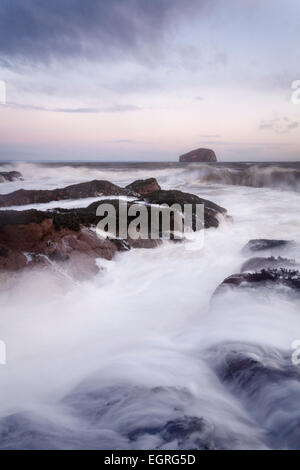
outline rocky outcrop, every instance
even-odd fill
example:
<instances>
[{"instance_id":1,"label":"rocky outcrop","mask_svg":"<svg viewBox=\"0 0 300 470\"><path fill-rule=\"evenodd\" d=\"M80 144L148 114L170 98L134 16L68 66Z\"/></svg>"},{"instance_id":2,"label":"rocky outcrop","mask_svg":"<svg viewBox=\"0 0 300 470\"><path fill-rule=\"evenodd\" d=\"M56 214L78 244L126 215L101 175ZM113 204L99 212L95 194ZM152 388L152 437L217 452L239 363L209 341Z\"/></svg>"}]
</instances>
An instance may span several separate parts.
<instances>
[{"instance_id":1,"label":"rocky outcrop","mask_svg":"<svg viewBox=\"0 0 300 470\"><path fill-rule=\"evenodd\" d=\"M285 291L290 296L300 294L300 271L298 270L299 264L297 260L286 258L279 256L270 256L268 257L253 257L244 262L239 273L231 275L224 280L217 288L214 293L213 297L217 294L223 293L231 289L238 289L241 291L245 289L256 289L262 287L274 290L276 288L278 293ZM262 239L254 239L249 241L242 251L246 253L260 251L274 251L279 250L295 242L286 240Z\"/></svg>"},{"instance_id":2,"label":"rocky outcrop","mask_svg":"<svg viewBox=\"0 0 300 470\"><path fill-rule=\"evenodd\" d=\"M93 181L76 184L65 187L52 190L27 190L21 189L5 195L0 195L0 207L7 207L17 205L21 205L41 203L46 203L52 201L87 198L88 197L109 196L114 195L131 196L135 197L140 196L129 189L122 188L108 181L94 180Z\"/></svg>"},{"instance_id":3,"label":"rocky outcrop","mask_svg":"<svg viewBox=\"0 0 300 470\"><path fill-rule=\"evenodd\" d=\"M235 274L230 276L223 281L220 286L216 289L215 294L219 294L229 288L234 289L238 288L243 289L265 287L274 288L284 286L294 290L300 294L300 272L296 270L290 270L282 268L277 269L262 269L261 271L252 273L250 272Z\"/></svg>"},{"instance_id":4,"label":"rocky outcrop","mask_svg":"<svg viewBox=\"0 0 300 470\"><path fill-rule=\"evenodd\" d=\"M27 211L0 211L0 268L8 270L14 270L38 263L48 264L52 261L59 262L69 261L70 269L76 278L86 277L96 273L98 269L95 263L95 258L100 257L106 259L112 259L116 251L121 251L122 247L107 239L99 239L95 232L85 227L75 226L70 223L62 224L57 220L55 213L31 210Z\"/></svg>"},{"instance_id":5,"label":"rocky outcrop","mask_svg":"<svg viewBox=\"0 0 300 470\"><path fill-rule=\"evenodd\" d=\"M184 210L184 204L191 204L196 217L196 204L200 204L204 205L204 216L205 228L218 227L220 217L226 217L227 211L223 208L210 201L200 198L192 194L169 190L161 190L149 194L140 200L122 202L120 203L125 204L128 212L132 205L139 204L147 208L148 214L148 226L150 230L151 225L152 205L156 207L165 204L171 206L176 203ZM95 225L102 219L96 216L97 208L102 204L108 203L115 208L117 228L119 224L119 217L120 201L117 197L116 199L103 200L94 202L86 208L74 209L56 209L54 216L54 225L58 228L62 227L74 230L79 230L81 225L88 226ZM130 245L137 246L148 246L149 242L138 240L140 241L131 241ZM135 218L135 216L128 216L127 220L129 225ZM1 224L1 213L0 215L0 226ZM151 247L154 244L150 243Z\"/></svg>"},{"instance_id":6,"label":"rocky outcrop","mask_svg":"<svg viewBox=\"0 0 300 470\"><path fill-rule=\"evenodd\" d=\"M0 172L0 183L3 182L7 181L11 182L17 180L22 180L23 178L21 173L17 171L11 171L9 172Z\"/></svg>"},{"instance_id":7,"label":"rocky outcrop","mask_svg":"<svg viewBox=\"0 0 300 470\"><path fill-rule=\"evenodd\" d=\"M250 271L259 271L263 269L276 268L280 267L285 268L289 268L294 267L298 264L293 260L289 259L280 257L271 257L257 257L248 259L241 267L241 272Z\"/></svg>"},{"instance_id":8,"label":"rocky outcrop","mask_svg":"<svg viewBox=\"0 0 300 470\"><path fill-rule=\"evenodd\" d=\"M200 148L191 151L180 156L179 159L180 162L217 162L216 154L213 150L204 148Z\"/></svg>"},{"instance_id":9,"label":"rocky outcrop","mask_svg":"<svg viewBox=\"0 0 300 470\"><path fill-rule=\"evenodd\" d=\"M293 241L286 240L266 239L254 239L249 241L243 249L243 252L248 253L246 252L251 252L262 251L271 250L279 248L283 248L293 243Z\"/></svg>"},{"instance_id":10,"label":"rocky outcrop","mask_svg":"<svg viewBox=\"0 0 300 470\"><path fill-rule=\"evenodd\" d=\"M205 228L215 227L216 229L219 225L219 216L226 216L227 210L210 201L201 198L195 195L183 192L176 190L159 190L161 191L156 191L145 196L145 200L151 204L166 204L170 206L174 204L179 204L183 210L185 204L191 204L193 208L193 213L195 216L196 210L196 204L204 204L204 218Z\"/></svg>"},{"instance_id":11,"label":"rocky outcrop","mask_svg":"<svg viewBox=\"0 0 300 470\"><path fill-rule=\"evenodd\" d=\"M22 211L10 210L0 210L0 269L14 270L39 263L45 264L62 263L66 266L70 266L70 272L80 278L90 274L94 274L98 269L95 263L96 258L112 259L117 251L124 251L133 248L151 248L160 244L165 235L160 224L158 238L152 239L151 236L133 239L129 236L124 239L120 235L118 231L120 215L120 204L125 206L128 212L133 204L139 204L147 211L148 221L148 228L150 232L154 206L158 211L157 205L165 204L172 205L176 202L183 209L185 204L191 204L193 209L193 216L196 217L196 204L204 204L204 213L205 227L219 227L219 217L226 216L226 210L210 201L202 199L197 196L179 191L168 191L158 190L147 194L143 197L134 190L129 188L124 189L104 181L94 181L90 183L85 183L51 191L18 191L11 193L9 201L13 203L38 202L43 202L50 198L69 198L84 197L116 193L122 195L134 195L135 199L125 201L118 198L101 199L84 208L70 209L57 208L49 211L27 210ZM116 217L117 229L116 236L122 239L99 238L95 230L98 222L108 214L101 216L97 215L97 210L101 204L108 204L113 207ZM155 178L143 181L135 182L132 186L142 192L158 186ZM128 215L127 220L128 226L137 216ZM171 225L169 232L172 239L172 217L170 217Z\"/></svg>"},{"instance_id":12,"label":"rocky outcrop","mask_svg":"<svg viewBox=\"0 0 300 470\"><path fill-rule=\"evenodd\" d=\"M128 189L143 196L162 189L155 178L148 178L150 179L141 180L137 180L130 184L126 186L126 189Z\"/></svg>"}]
</instances>

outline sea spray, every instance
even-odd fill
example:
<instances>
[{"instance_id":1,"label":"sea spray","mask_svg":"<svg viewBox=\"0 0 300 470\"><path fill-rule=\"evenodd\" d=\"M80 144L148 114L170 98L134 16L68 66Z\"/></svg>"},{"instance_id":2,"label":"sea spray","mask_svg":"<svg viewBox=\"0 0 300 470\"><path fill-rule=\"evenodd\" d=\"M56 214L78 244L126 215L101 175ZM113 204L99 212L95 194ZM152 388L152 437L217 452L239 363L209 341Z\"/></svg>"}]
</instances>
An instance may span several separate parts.
<instances>
[{"instance_id":1,"label":"sea spray","mask_svg":"<svg viewBox=\"0 0 300 470\"><path fill-rule=\"evenodd\" d=\"M299 366L292 364L292 343L300 338L299 300L291 300L272 291L263 296L231 291L212 301L212 295L218 285L228 276L239 271L246 257L241 248L252 238L287 238L296 241L283 256L299 260L300 224L298 215L300 194L289 191L283 192L272 189L222 185L210 187L182 179L176 168L174 174L168 169L169 181L177 180L178 186L221 204L234 216L234 223L223 222L219 228L206 230L205 243L192 251L183 249L182 245L167 242L153 250L138 249L119 254L113 261L97 260L101 270L91 281L75 282L53 267L42 267L16 274L1 284L0 299L0 332L9 353L9 361L0 370L0 432L2 448L225 448L296 448L298 415L295 411L300 397L297 376ZM251 386L256 394L255 405L247 394L234 380L236 376L227 364L239 364L233 355L260 372L264 380L270 374L281 377L272 393L272 384L253 379ZM132 179L132 173L124 171L124 181Z\"/></svg>"}]
</instances>

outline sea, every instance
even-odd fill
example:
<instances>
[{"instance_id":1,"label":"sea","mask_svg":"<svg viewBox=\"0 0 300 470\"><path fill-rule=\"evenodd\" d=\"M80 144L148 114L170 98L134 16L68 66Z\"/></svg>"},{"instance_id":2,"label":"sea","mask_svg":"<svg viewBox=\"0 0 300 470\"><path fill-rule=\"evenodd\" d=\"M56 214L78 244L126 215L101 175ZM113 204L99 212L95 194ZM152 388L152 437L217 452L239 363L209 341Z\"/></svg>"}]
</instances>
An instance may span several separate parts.
<instances>
[{"instance_id":1,"label":"sea","mask_svg":"<svg viewBox=\"0 0 300 470\"><path fill-rule=\"evenodd\" d=\"M195 237L192 250L184 248L184 244L166 241L154 249L135 249L120 253L111 261L98 259L99 272L94 278L79 281L64 275L63 269L42 267L9 274L0 272L0 339L6 347L6 364L0 365L0 449L300 449L300 364L291 359L300 340L300 296L290 296L285 289L232 289L219 296L213 294L226 277L240 272L242 264L252 256L242 248L252 239L280 239L294 242L281 248L267 250L257 256L281 256L300 262L300 163L184 163L2 162L0 171L18 170L22 173L24 181L0 182L0 195L20 189L52 189L95 179L106 180L124 186L138 179L155 177L163 189L174 189L195 194L225 207L231 217L221 221L219 228L206 229L204 239ZM87 207L96 198L9 207L16 210Z\"/></svg>"}]
</instances>

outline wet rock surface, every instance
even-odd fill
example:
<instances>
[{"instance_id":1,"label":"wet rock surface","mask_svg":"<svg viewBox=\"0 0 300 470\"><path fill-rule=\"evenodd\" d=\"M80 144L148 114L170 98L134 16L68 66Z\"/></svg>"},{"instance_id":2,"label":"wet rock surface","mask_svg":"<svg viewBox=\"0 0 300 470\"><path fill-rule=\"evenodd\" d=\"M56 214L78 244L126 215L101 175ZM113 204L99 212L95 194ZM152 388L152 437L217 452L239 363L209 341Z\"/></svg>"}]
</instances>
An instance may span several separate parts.
<instances>
[{"instance_id":1,"label":"wet rock surface","mask_svg":"<svg viewBox=\"0 0 300 470\"><path fill-rule=\"evenodd\" d=\"M41 203L45 203L55 201L73 199L78 199L90 197L105 196L117 195L122 196L136 196L138 195L129 189L122 188L108 181L94 180L92 181L71 185L64 188L59 188L52 190L29 190L21 189L5 195L0 195L0 207L5 207Z\"/></svg>"},{"instance_id":2,"label":"wet rock surface","mask_svg":"<svg viewBox=\"0 0 300 470\"><path fill-rule=\"evenodd\" d=\"M110 196L113 194L117 198L103 199L95 202L84 208L68 209L57 208L49 211L41 211L33 209L21 211L13 210L0 210L0 269L14 270L34 264L51 262L77 265L78 275L81 278L85 271L92 274L98 271L95 261L96 258L112 259L117 251L125 251L131 248L152 248L160 244L164 235L160 228L159 239L144 238L134 239L129 236L120 238L118 231L120 216L120 207L126 207L127 212L133 204L140 204L142 209L147 211L148 227L150 231L153 204L158 205L165 204L172 205L176 202L182 210L185 204L192 204L193 210L193 224L196 220L195 208L197 204L204 204L204 214L205 228L218 227L220 217L226 216L226 210L210 201L202 199L194 195L177 191L166 191L160 190L152 192L143 197L131 189L124 189L104 181L94 181L90 183L83 183L52 191L28 191L22 190L6 195L0 196L11 203L45 202L54 198L82 198L106 194ZM97 216L97 211L101 205L109 204L115 211L117 227L116 234L120 239L99 238L95 230L96 225L106 216ZM134 182L134 187L139 186L139 190L147 191L157 186L157 180L153 179ZM120 200L118 196L134 196L133 200ZM135 219L136 215L127 217L128 225ZM173 218L171 213L171 239Z\"/></svg>"},{"instance_id":3,"label":"wet rock surface","mask_svg":"<svg viewBox=\"0 0 300 470\"><path fill-rule=\"evenodd\" d=\"M126 186L126 189L128 189L143 196L144 196L150 193L161 190L160 186L155 178L148 178L150 179L141 180L137 180L130 184Z\"/></svg>"},{"instance_id":4,"label":"wet rock surface","mask_svg":"<svg viewBox=\"0 0 300 470\"><path fill-rule=\"evenodd\" d=\"M278 255L275 251L280 251L282 247L293 245L294 242L286 240L259 239L249 241L243 249L244 254L254 251L274 250L276 256L262 257L254 257L247 260L241 266L240 272L229 276L218 286L213 295L213 296L221 294L231 289L237 290L250 289L254 290L263 287L283 293L283 289L289 289L285 293L298 296L300 292L300 275L299 264L297 260L286 258Z\"/></svg>"},{"instance_id":5,"label":"wet rock surface","mask_svg":"<svg viewBox=\"0 0 300 470\"><path fill-rule=\"evenodd\" d=\"M23 177L21 173L17 171L11 171L7 172L0 172L0 183L3 182L7 181L10 182L23 179Z\"/></svg>"},{"instance_id":6,"label":"wet rock surface","mask_svg":"<svg viewBox=\"0 0 300 470\"><path fill-rule=\"evenodd\" d=\"M291 259L286 258L280 257L257 257L248 259L241 267L241 272L252 271L259 271L263 269L276 268L283 268L288 269L297 266L296 261Z\"/></svg>"},{"instance_id":7,"label":"wet rock surface","mask_svg":"<svg viewBox=\"0 0 300 470\"><path fill-rule=\"evenodd\" d=\"M278 249L284 248L294 243L292 242L294 241L286 240L264 239L254 239L249 241L243 249L244 252L253 252L269 250Z\"/></svg>"},{"instance_id":8,"label":"wet rock surface","mask_svg":"<svg viewBox=\"0 0 300 470\"><path fill-rule=\"evenodd\" d=\"M216 229L219 225L219 221L218 216L226 216L227 210L208 200L199 197L195 195L176 190L159 190L161 191L156 191L145 196L146 201L151 204L166 204L170 206L174 204L178 204L183 211L185 204L191 204L193 212L194 216L196 212L196 205L200 204L204 205L204 218L205 228L215 227Z\"/></svg>"},{"instance_id":9,"label":"wet rock surface","mask_svg":"<svg viewBox=\"0 0 300 470\"><path fill-rule=\"evenodd\" d=\"M81 226L78 216L63 218L59 213L56 220L56 213L30 210L28 211L0 211L0 241L2 248L0 252L0 267L9 270L13 270L38 263L47 264L51 261L58 262L68 262L72 274L77 278L89 277L99 271L95 263L95 258L100 257L106 259L112 259L116 252L123 249L111 240L98 238L96 233L87 227Z\"/></svg>"},{"instance_id":10,"label":"wet rock surface","mask_svg":"<svg viewBox=\"0 0 300 470\"><path fill-rule=\"evenodd\" d=\"M283 286L300 291L300 272L296 270L290 270L282 268L277 269L262 269L261 271L252 273L247 272L232 275L225 279L217 289L216 294L227 288L243 288L272 287Z\"/></svg>"}]
</instances>

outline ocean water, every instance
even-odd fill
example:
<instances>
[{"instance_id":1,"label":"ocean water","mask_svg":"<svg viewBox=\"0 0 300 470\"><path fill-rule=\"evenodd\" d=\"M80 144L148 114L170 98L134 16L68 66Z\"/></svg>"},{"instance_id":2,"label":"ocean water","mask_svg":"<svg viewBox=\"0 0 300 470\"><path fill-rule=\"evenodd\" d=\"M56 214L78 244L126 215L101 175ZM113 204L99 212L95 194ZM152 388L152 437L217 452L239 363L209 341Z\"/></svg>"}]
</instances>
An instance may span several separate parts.
<instances>
[{"instance_id":1,"label":"ocean water","mask_svg":"<svg viewBox=\"0 0 300 470\"><path fill-rule=\"evenodd\" d=\"M18 163L13 166L7 163L1 166L2 170L16 169L22 172L25 180L0 184L0 193L4 194L18 189L49 189L95 179L103 179L124 186L136 179L155 177L164 189L179 189L209 199L226 208L234 220L223 220L219 228L206 230L203 245L195 236L192 251L179 244L166 242L154 249L137 249L118 254L113 261L97 260L101 271L91 280L75 281L65 276L62 269L39 268L0 277L0 339L6 342L7 364L0 367L0 448L35 449L43 448L84 449L197 449L216 448L235 449L300 448L300 366L292 364L293 342L300 339L300 299L281 290L234 291L212 298L215 289L227 276L239 272L244 261L250 257L241 250L251 238L269 238L293 240L295 244L261 254L288 257L300 261L300 164L178 164L174 163L124 164L69 163L53 164ZM55 207L83 207L95 199L55 202ZM52 203L30 206L45 209L54 207Z\"/></svg>"}]
</instances>

